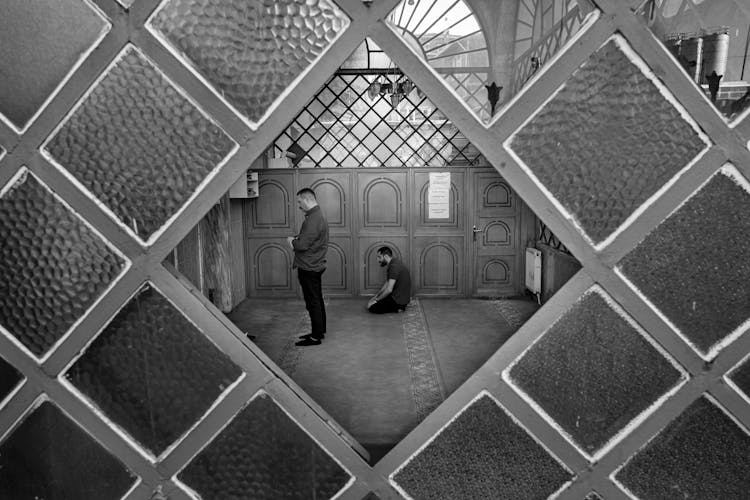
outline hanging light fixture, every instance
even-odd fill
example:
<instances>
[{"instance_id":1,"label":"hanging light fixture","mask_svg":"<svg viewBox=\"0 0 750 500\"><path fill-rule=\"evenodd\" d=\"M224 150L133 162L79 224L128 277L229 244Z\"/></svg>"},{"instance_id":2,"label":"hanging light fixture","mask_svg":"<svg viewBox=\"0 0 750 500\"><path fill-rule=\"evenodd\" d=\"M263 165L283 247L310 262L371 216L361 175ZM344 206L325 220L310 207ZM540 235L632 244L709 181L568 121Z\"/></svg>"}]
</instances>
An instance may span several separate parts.
<instances>
[{"instance_id":1,"label":"hanging light fixture","mask_svg":"<svg viewBox=\"0 0 750 500\"><path fill-rule=\"evenodd\" d=\"M374 100L379 93L380 95L381 89L381 85L379 81L379 76L376 80L371 83L368 87L367 93L370 99Z\"/></svg>"},{"instance_id":2,"label":"hanging light fixture","mask_svg":"<svg viewBox=\"0 0 750 500\"><path fill-rule=\"evenodd\" d=\"M370 84L367 89L367 95L372 101L379 95L389 100L389 101L394 108L413 91L416 87L410 79L406 78L402 81L396 83L387 80L385 76L381 75Z\"/></svg>"}]
</instances>

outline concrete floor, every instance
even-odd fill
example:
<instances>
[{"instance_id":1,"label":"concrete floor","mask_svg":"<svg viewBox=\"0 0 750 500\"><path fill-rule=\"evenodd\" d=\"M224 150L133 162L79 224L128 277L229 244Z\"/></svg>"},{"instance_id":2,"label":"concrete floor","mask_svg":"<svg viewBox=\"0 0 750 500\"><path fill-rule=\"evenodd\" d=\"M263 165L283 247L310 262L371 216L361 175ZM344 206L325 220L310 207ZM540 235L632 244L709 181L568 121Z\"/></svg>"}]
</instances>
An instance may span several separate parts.
<instances>
[{"instance_id":1,"label":"concrete floor","mask_svg":"<svg viewBox=\"0 0 750 500\"><path fill-rule=\"evenodd\" d=\"M227 316L243 331L256 336L255 343L369 452L373 464L409 432L486 361L538 308L534 300L496 300L424 298L414 299L405 312L376 316L365 310L367 298L326 298L327 332L324 342L318 346L296 347L297 336L311 332L303 300L287 299L246 299Z\"/></svg>"}]
</instances>

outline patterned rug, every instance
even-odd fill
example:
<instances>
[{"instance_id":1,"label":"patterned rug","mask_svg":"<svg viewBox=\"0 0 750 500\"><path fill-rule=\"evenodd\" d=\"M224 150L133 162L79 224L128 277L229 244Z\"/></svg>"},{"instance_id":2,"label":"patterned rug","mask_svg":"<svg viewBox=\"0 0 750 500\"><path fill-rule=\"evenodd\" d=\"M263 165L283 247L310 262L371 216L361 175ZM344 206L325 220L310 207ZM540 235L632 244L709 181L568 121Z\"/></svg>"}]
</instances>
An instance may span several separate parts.
<instances>
[{"instance_id":1,"label":"patterned rug","mask_svg":"<svg viewBox=\"0 0 750 500\"><path fill-rule=\"evenodd\" d=\"M417 420L421 422L446 398L444 386L437 367L437 360L425 319L423 310L419 299L413 299L402 316L402 322L404 338L407 349L408 361L412 393L416 409Z\"/></svg>"}]
</instances>

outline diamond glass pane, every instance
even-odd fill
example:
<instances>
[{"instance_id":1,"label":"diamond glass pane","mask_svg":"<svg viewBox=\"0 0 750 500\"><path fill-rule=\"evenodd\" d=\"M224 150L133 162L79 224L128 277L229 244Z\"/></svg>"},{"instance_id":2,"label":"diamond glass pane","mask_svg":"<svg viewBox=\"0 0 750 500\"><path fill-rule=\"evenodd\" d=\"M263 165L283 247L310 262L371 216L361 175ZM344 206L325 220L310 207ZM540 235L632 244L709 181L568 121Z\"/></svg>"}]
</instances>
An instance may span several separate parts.
<instances>
[{"instance_id":1,"label":"diamond glass pane","mask_svg":"<svg viewBox=\"0 0 750 500\"><path fill-rule=\"evenodd\" d=\"M179 479L204 498L246 498L275 500L281 498L332 498L346 485L350 478L349 474L344 470L267 396L260 395L238 414L233 420L179 475Z\"/></svg>"},{"instance_id":2,"label":"diamond glass pane","mask_svg":"<svg viewBox=\"0 0 750 500\"><path fill-rule=\"evenodd\" d=\"M659 90L626 55L614 41L610 41L593 54L570 78L532 120L521 128L512 140L510 147L542 183L576 219L586 234L596 243L605 240L641 205L706 147L698 134Z\"/></svg>"},{"instance_id":3,"label":"diamond glass pane","mask_svg":"<svg viewBox=\"0 0 750 500\"><path fill-rule=\"evenodd\" d=\"M250 2L243 0L169 0L152 20L152 26L191 63L202 76L236 109L253 122L257 122L289 85L311 65L349 24L349 18L330 0L261 0Z\"/></svg>"},{"instance_id":4,"label":"diamond glass pane","mask_svg":"<svg viewBox=\"0 0 750 500\"><path fill-rule=\"evenodd\" d=\"M0 446L0 499L121 499L137 479L115 458L51 403L45 402L25 419Z\"/></svg>"},{"instance_id":5,"label":"diamond glass pane","mask_svg":"<svg viewBox=\"0 0 750 500\"><path fill-rule=\"evenodd\" d=\"M620 470L615 478L640 499L688 498L701 499L746 499L750 486L750 436L719 408L704 398L700 398L689 407Z\"/></svg>"},{"instance_id":6,"label":"diamond glass pane","mask_svg":"<svg viewBox=\"0 0 750 500\"><path fill-rule=\"evenodd\" d=\"M172 86L160 72L142 55L131 47L106 74L46 146L47 152L108 207L128 227L145 240L177 211L206 177L233 150L234 142Z\"/></svg>"},{"instance_id":7,"label":"diamond glass pane","mask_svg":"<svg viewBox=\"0 0 750 500\"><path fill-rule=\"evenodd\" d=\"M239 377L241 371L157 291L147 285L121 310L66 374L68 380L99 406L105 414L139 441L158 454L190 428L231 383Z\"/></svg>"},{"instance_id":8,"label":"diamond glass pane","mask_svg":"<svg viewBox=\"0 0 750 500\"><path fill-rule=\"evenodd\" d=\"M0 357L0 401L4 400L23 379L23 376L10 364Z\"/></svg>"},{"instance_id":9,"label":"diamond glass pane","mask_svg":"<svg viewBox=\"0 0 750 500\"><path fill-rule=\"evenodd\" d=\"M748 358L738 368L733 371L729 377L732 382L745 394L746 398L750 399L750 358Z\"/></svg>"},{"instance_id":10,"label":"diamond glass pane","mask_svg":"<svg viewBox=\"0 0 750 500\"><path fill-rule=\"evenodd\" d=\"M3 35L0 47L0 94L0 112L17 128L22 129L31 119L87 52L108 29L108 23L84 0L3 0L0 18L0 31Z\"/></svg>"},{"instance_id":11,"label":"diamond glass pane","mask_svg":"<svg viewBox=\"0 0 750 500\"><path fill-rule=\"evenodd\" d=\"M433 104L413 88L394 109L387 93L369 98L368 89L370 82L378 81L396 88L408 80L403 75L395 74L372 73L352 75L344 74L334 75L313 100L275 141L274 148L278 155L299 145L308 155L297 167L322 167L326 161L335 160L338 167L394 167L466 165L487 165L486 161L479 152ZM308 134L322 139L313 145L304 144L301 140L292 144L288 139L305 127ZM310 123L309 115L316 119L306 128L303 123ZM333 146L334 139L340 141L338 147ZM328 103L326 107L321 107L321 102ZM344 88L344 78L349 86ZM384 141L388 148L381 146Z\"/></svg>"},{"instance_id":12,"label":"diamond glass pane","mask_svg":"<svg viewBox=\"0 0 750 500\"><path fill-rule=\"evenodd\" d=\"M750 53L747 47L750 25L746 0L714 0L707 2L692 0L672 0L668 2L645 2L639 12L656 37L660 40L705 95L726 118L734 119L750 106L750 86L747 69L750 65Z\"/></svg>"},{"instance_id":13,"label":"diamond glass pane","mask_svg":"<svg viewBox=\"0 0 750 500\"><path fill-rule=\"evenodd\" d=\"M530 397L547 413L590 455L601 447L627 424L664 394L682 378L680 372L661 354L597 292L589 292L558 320L550 328L523 356L510 370L510 376L514 384Z\"/></svg>"},{"instance_id":14,"label":"diamond glass pane","mask_svg":"<svg viewBox=\"0 0 750 500\"><path fill-rule=\"evenodd\" d=\"M621 263L622 273L704 354L749 318L750 288L750 252L747 247L750 236L750 193L732 177L720 173L663 222L636 247Z\"/></svg>"},{"instance_id":15,"label":"diamond glass pane","mask_svg":"<svg viewBox=\"0 0 750 500\"><path fill-rule=\"evenodd\" d=\"M605 500L597 493L593 491L586 495L586 496L584 500Z\"/></svg>"},{"instance_id":16,"label":"diamond glass pane","mask_svg":"<svg viewBox=\"0 0 750 500\"><path fill-rule=\"evenodd\" d=\"M481 398L464 411L396 474L394 480L409 496L416 498L449 498L454 500L488 498L499 499L546 498L558 490L571 478L570 474L490 398L485 396Z\"/></svg>"},{"instance_id":17,"label":"diamond glass pane","mask_svg":"<svg viewBox=\"0 0 750 500\"><path fill-rule=\"evenodd\" d=\"M42 355L61 338L82 315L88 310L125 267L125 261L111 250L89 227L31 175L24 171L0 197L0 325L7 330L35 355Z\"/></svg>"}]
</instances>

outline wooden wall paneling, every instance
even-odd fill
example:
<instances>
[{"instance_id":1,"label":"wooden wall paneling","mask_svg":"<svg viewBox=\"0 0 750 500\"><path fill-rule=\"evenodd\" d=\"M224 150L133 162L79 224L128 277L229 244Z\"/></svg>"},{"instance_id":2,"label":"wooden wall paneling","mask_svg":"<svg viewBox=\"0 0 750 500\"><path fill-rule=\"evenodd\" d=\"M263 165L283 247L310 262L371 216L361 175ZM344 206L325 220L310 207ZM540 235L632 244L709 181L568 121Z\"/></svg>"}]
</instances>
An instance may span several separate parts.
<instances>
[{"instance_id":1,"label":"wooden wall paneling","mask_svg":"<svg viewBox=\"0 0 750 500\"><path fill-rule=\"evenodd\" d=\"M345 171L316 169L313 171L299 171L297 189L304 187L310 187L315 191L317 199L323 213L327 218L329 226L329 247L327 255L327 268L323 276L323 286L325 294L334 295L354 295L354 277L357 266L352 240L354 217L352 213L352 171ZM302 221L301 211L298 215L300 226Z\"/></svg>"},{"instance_id":2,"label":"wooden wall paneling","mask_svg":"<svg viewBox=\"0 0 750 500\"><path fill-rule=\"evenodd\" d=\"M411 260L411 248L409 234L409 193L413 191L409 189L408 171L393 169L378 169L378 171L356 171L357 202L359 211L357 221L357 242L359 258L357 293L361 295L370 295L376 293L385 278L385 269L379 267L376 258L377 248L384 245L390 246L398 257L409 267Z\"/></svg>"},{"instance_id":3,"label":"wooden wall paneling","mask_svg":"<svg viewBox=\"0 0 750 500\"><path fill-rule=\"evenodd\" d=\"M247 240L245 260L247 271L248 296L293 296L297 295L296 277L292 274L293 252L285 238L296 234L299 228L294 210L297 210L295 171L259 171L259 197L250 200L245 219L245 232Z\"/></svg>"}]
</instances>

